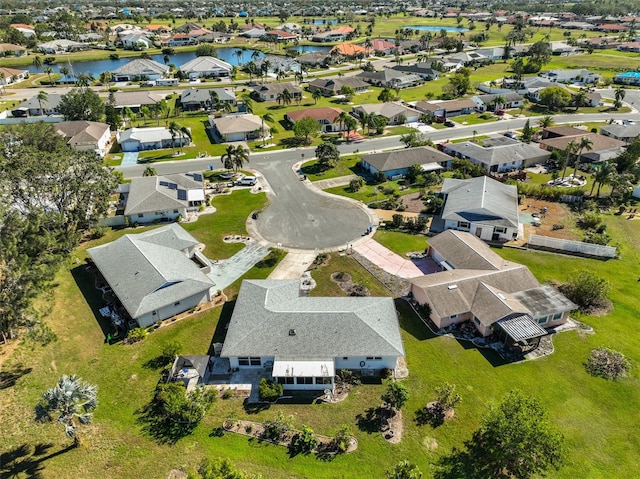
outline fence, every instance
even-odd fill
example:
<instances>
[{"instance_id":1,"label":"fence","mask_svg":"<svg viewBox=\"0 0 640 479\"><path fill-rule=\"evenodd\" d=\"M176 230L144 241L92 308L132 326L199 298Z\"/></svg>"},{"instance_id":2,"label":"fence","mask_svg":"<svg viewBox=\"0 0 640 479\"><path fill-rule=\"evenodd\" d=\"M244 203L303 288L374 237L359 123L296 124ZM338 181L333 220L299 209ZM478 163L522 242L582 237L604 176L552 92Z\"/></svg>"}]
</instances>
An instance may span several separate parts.
<instances>
[{"instance_id":1,"label":"fence","mask_svg":"<svg viewBox=\"0 0 640 479\"><path fill-rule=\"evenodd\" d=\"M558 251L570 254L599 258L616 258L617 251L615 247L605 246L581 242L531 234L529 237L528 245L530 248L548 250Z\"/></svg>"}]
</instances>

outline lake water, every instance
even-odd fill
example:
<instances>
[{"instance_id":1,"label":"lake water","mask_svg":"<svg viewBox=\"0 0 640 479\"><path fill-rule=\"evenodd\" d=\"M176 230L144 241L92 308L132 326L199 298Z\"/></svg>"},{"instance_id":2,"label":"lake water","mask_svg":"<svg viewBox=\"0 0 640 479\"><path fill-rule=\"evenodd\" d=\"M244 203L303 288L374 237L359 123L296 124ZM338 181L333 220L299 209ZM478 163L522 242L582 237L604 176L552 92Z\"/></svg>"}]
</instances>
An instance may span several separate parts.
<instances>
[{"instance_id":1,"label":"lake water","mask_svg":"<svg viewBox=\"0 0 640 479\"><path fill-rule=\"evenodd\" d=\"M314 19L313 24L316 25L333 24L337 24L339 20L335 19Z\"/></svg>"},{"instance_id":2,"label":"lake water","mask_svg":"<svg viewBox=\"0 0 640 479\"><path fill-rule=\"evenodd\" d=\"M135 59L137 57L128 57L115 60L108 59L77 62L72 62L72 66L73 72L77 75L81 73L89 74L96 78L102 73L106 71L112 71ZM238 48L223 47L216 49L216 56L232 65L237 66L251 61L253 52L257 52L257 57L252 60L258 60L264 58L264 54L258 50L248 49L244 51L242 56L238 57L235 52L239 50ZM169 56L169 63L174 64L178 68L183 64L195 58L195 51L189 52L180 52ZM59 68L68 66L64 55L56 55L57 63L51 66L55 73L59 73ZM164 63L164 55L160 54L150 55L150 58L160 63ZM38 71L32 64L26 67L32 73L38 72L42 73L42 67ZM14 68L24 69L26 66L17 66Z\"/></svg>"},{"instance_id":3,"label":"lake water","mask_svg":"<svg viewBox=\"0 0 640 479\"><path fill-rule=\"evenodd\" d=\"M402 28L405 28L415 30L435 32L440 32L442 29L450 33L457 33L464 32L468 31L468 28L457 27L453 27L427 26L420 26L411 25Z\"/></svg>"},{"instance_id":4,"label":"lake water","mask_svg":"<svg viewBox=\"0 0 640 479\"><path fill-rule=\"evenodd\" d=\"M318 46L302 45L298 45L300 46L290 48L286 48L289 50L293 50L296 51L301 54L316 52L320 51L324 52L328 52L333 47L327 46Z\"/></svg>"}]
</instances>

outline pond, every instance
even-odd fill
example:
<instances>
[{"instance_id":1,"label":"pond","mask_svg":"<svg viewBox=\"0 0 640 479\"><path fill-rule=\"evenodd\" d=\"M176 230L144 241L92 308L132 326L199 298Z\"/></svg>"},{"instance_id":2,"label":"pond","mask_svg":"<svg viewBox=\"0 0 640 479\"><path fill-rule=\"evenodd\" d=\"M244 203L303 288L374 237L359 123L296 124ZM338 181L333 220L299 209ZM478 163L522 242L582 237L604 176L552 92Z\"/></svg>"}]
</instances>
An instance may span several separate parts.
<instances>
[{"instance_id":1,"label":"pond","mask_svg":"<svg viewBox=\"0 0 640 479\"><path fill-rule=\"evenodd\" d=\"M422 26L410 25L402 28L415 30L435 32L440 32L442 29L449 33L453 33L453 32L457 33L464 32L468 31L468 28L457 27L437 26Z\"/></svg>"},{"instance_id":2,"label":"pond","mask_svg":"<svg viewBox=\"0 0 640 479\"><path fill-rule=\"evenodd\" d=\"M137 58L138 57L129 57L116 60L108 59L70 62L74 75L82 73L88 74L96 78L102 73L106 71L112 71ZM264 58L264 54L260 50L248 49L243 51L239 48L225 47L216 49L216 56L232 65L237 66L248 62L252 60L258 60ZM189 52L179 52L169 56L169 63L174 64L177 68L196 57L194 50ZM55 74L58 73L61 67L69 67L64 55L59 55L55 57L59 62L51 66ZM149 57L160 63L164 63L164 54L154 54ZM42 68L36 69L32 64L26 67L31 73L42 72ZM26 66L17 66L14 68L23 69ZM236 54L238 50L242 51L241 56Z\"/></svg>"},{"instance_id":3,"label":"pond","mask_svg":"<svg viewBox=\"0 0 640 479\"><path fill-rule=\"evenodd\" d=\"M321 46L303 45L299 45L295 47L287 48L287 50L297 51L298 53L303 54L321 51L322 52L327 52L331 50L332 46Z\"/></svg>"}]
</instances>

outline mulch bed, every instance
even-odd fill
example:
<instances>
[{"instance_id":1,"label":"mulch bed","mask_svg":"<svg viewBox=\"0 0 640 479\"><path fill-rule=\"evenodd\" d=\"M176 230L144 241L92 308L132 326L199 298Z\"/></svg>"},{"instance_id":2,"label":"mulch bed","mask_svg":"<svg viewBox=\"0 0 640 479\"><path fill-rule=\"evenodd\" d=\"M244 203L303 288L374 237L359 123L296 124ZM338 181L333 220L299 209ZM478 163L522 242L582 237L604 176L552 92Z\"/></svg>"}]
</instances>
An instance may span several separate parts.
<instances>
[{"instance_id":1,"label":"mulch bed","mask_svg":"<svg viewBox=\"0 0 640 479\"><path fill-rule=\"evenodd\" d=\"M340 272L336 272L331 275L331 280L337 283L343 291L344 291L350 296L357 296L361 297L366 296L370 296L370 291L365 287L361 285L357 284L353 282L351 277L348 273Z\"/></svg>"},{"instance_id":2,"label":"mulch bed","mask_svg":"<svg viewBox=\"0 0 640 479\"><path fill-rule=\"evenodd\" d=\"M289 447L292 440L300 431L294 430L289 430L278 440L267 439L263 437L265 430L264 425L261 423L243 420L226 420L223 424L224 430L230 432L247 436L261 441L265 441L280 446ZM343 452L333 450L332 444L333 438L321 435L316 435L318 442L318 446L311 452L325 454L339 454ZM351 453L357 449L359 443L353 436L345 453Z\"/></svg>"},{"instance_id":3,"label":"mulch bed","mask_svg":"<svg viewBox=\"0 0 640 479\"><path fill-rule=\"evenodd\" d=\"M388 442L394 444L400 443L402 439L403 428L402 411L398 411L392 408L383 406L381 409L381 432L384 439Z\"/></svg>"}]
</instances>

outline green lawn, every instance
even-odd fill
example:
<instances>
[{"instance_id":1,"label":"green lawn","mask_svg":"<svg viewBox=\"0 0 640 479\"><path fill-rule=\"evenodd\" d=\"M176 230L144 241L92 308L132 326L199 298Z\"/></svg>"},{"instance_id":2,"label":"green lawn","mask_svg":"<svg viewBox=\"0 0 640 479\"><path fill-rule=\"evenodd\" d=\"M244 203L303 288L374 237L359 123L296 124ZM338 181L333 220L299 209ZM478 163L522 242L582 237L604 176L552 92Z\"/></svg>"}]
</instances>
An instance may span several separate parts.
<instances>
[{"instance_id":1,"label":"green lawn","mask_svg":"<svg viewBox=\"0 0 640 479\"><path fill-rule=\"evenodd\" d=\"M346 295L336 282L331 280L332 273L345 272L350 274L354 283L367 287L373 296L391 296L391 292L376 279L369 274L359 263L350 256L337 253L331 253L325 265L317 269L312 270L312 276L317 283L317 287L310 292L312 296L326 297L329 296L344 296Z\"/></svg>"},{"instance_id":2,"label":"green lawn","mask_svg":"<svg viewBox=\"0 0 640 479\"><path fill-rule=\"evenodd\" d=\"M317 160L305 162L301 170L311 182L315 181L328 179L357 174L361 171L359 166L360 158L358 155L348 155L341 158L335 167L325 170L321 169L318 165Z\"/></svg>"},{"instance_id":3,"label":"green lawn","mask_svg":"<svg viewBox=\"0 0 640 479\"><path fill-rule=\"evenodd\" d=\"M427 238L425 235L417 234L411 234L399 231L389 230L381 228L375 232L374 239L387 248L396 253L403 256L410 252L421 252L425 251L428 245Z\"/></svg>"},{"instance_id":4,"label":"green lawn","mask_svg":"<svg viewBox=\"0 0 640 479\"><path fill-rule=\"evenodd\" d=\"M384 188L388 188L402 196L408 194L417 192L421 189L415 187L407 188L402 185L403 180L397 181L388 181L379 185L364 184L358 191L353 192L348 185L330 188L323 190L329 193L347 197L361 201L367 204L374 201L383 200L389 197L383 191Z\"/></svg>"}]
</instances>

